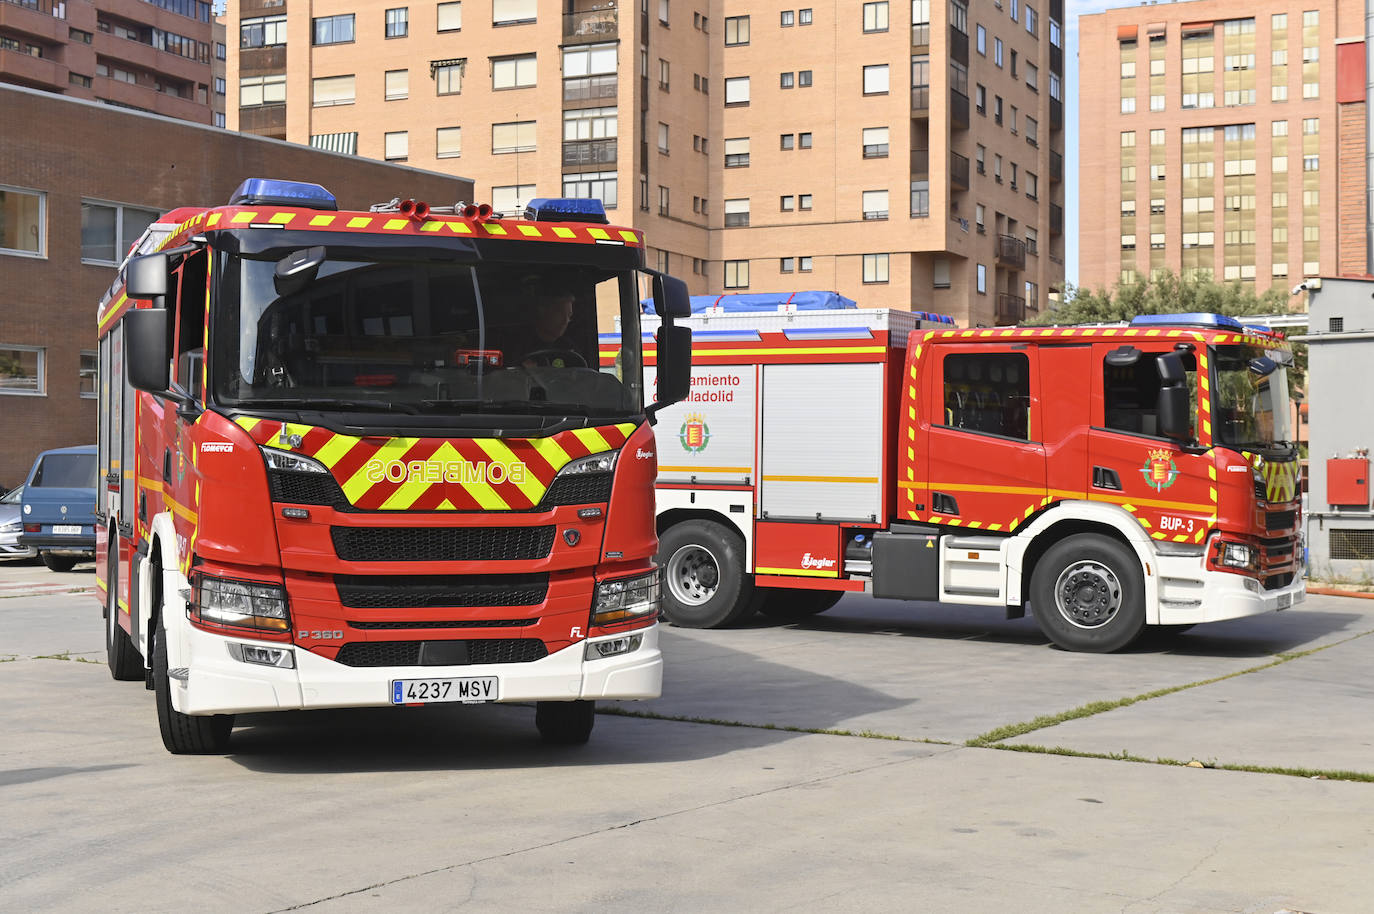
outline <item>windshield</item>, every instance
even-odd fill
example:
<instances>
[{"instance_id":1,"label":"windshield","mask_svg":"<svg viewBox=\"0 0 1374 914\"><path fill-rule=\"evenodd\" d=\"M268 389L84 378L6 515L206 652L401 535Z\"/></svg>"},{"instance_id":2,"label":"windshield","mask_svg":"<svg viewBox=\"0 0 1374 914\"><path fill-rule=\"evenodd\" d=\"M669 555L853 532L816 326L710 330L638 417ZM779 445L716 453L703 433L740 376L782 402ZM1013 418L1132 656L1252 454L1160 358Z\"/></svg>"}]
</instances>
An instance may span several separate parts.
<instances>
[{"instance_id":1,"label":"windshield","mask_svg":"<svg viewBox=\"0 0 1374 914\"><path fill-rule=\"evenodd\" d=\"M1287 366L1278 363L1269 374L1261 374L1256 368L1266 368L1284 352L1254 346L1220 346L1215 349L1214 365L1216 393L1213 404L1217 444L1259 449L1291 445L1293 408L1290 401ZM1267 364L1251 364L1258 359L1267 359Z\"/></svg>"},{"instance_id":2,"label":"windshield","mask_svg":"<svg viewBox=\"0 0 1374 914\"><path fill-rule=\"evenodd\" d=\"M51 488L96 488L96 462L94 454L48 454L42 458L28 485L32 488L46 487Z\"/></svg>"},{"instance_id":3,"label":"windshield","mask_svg":"<svg viewBox=\"0 0 1374 914\"><path fill-rule=\"evenodd\" d=\"M215 399L226 405L438 415L484 413L511 415L607 418L637 415L643 408L636 333L623 336L634 351L623 355L614 370L598 370L598 322L612 325L614 315L639 319L634 272L536 263L444 263L325 259L287 279L276 279L277 260L229 256L212 346L210 371ZM288 257L294 264L310 259L303 250Z\"/></svg>"}]
</instances>

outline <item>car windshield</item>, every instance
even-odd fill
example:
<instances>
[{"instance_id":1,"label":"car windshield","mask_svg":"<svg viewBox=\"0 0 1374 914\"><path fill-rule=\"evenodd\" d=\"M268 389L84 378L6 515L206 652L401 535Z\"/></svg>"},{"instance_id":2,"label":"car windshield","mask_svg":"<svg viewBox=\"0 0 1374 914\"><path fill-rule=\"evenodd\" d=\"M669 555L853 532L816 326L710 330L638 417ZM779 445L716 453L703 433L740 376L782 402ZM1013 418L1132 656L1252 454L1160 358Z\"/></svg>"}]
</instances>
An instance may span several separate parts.
<instances>
[{"instance_id":1,"label":"car windshield","mask_svg":"<svg viewBox=\"0 0 1374 914\"><path fill-rule=\"evenodd\" d=\"M221 307L212 345L210 369L215 399L227 405L434 415L483 413L572 417L624 417L639 413L642 399L637 347L629 364L603 373L598 360L598 314L638 317L634 272L537 263L451 263L321 259L324 249L316 247L318 268L306 267L304 276L281 279L277 261L229 256L224 301L238 300L238 309ZM286 259L310 260L304 250Z\"/></svg>"},{"instance_id":2,"label":"car windshield","mask_svg":"<svg viewBox=\"0 0 1374 914\"><path fill-rule=\"evenodd\" d=\"M33 478L28 485L32 488L94 488L96 484L96 459L94 454L49 454L43 457L34 473Z\"/></svg>"},{"instance_id":3,"label":"car windshield","mask_svg":"<svg viewBox=\"0 0 1374 914\"><path fill-rule=\"evenodd\" d=\"M1226 445L1259 449L1290 446L1292 441L1292 407L1289 391L1287 366L1279 364L1276 357L1287 353L1254 346L1218 346L1215 351L1214 364L1216 392L1213 405L1217 442Z\"/></svg>"},{"instance_id":4,"label":"car windshield","mask_svg":"<svg viewBox=\"0 0 1374 914\"><path fill-rule=\"evenodd\" d=\"M16 487L0 497L0 504L20 504L24 486L16 486Z\"/></svg>"}]
</instances>

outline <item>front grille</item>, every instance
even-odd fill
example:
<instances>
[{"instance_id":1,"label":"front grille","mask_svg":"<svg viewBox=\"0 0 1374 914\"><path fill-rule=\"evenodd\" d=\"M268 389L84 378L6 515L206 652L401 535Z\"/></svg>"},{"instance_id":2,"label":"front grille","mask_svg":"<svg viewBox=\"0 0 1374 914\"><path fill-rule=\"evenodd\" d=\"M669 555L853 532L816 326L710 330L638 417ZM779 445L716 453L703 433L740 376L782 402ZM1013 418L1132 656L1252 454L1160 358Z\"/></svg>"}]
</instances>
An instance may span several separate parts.
<instances>
[{"instance_id":1,"label":"front grille","mask_svg":"<svg viewBox=\"0 0 1374 914\"><path fill-rule=\"evenodd\" d=\"M1264 555L1271 562L1287 561L1292 556L1295 546L1293 540L1289 538L1280 538L1276 539L1261 540Z\"/></svg>"},{"instance_id":2,"label":"front grille","mask_svg":"<svg viewBox=\"0 0 1374 914\"><path fill-rule=\"evenodd\" d=\"M446 649L447 656L438 663L422 663L422 650L426 641L356 642L345 644L335 658L338 663L353 667L409 666L422 665L471 665L533 662L547 656L547 647L539 639L479 639L461 642L466 648L466 660L454 660L449 649L458 646L455 642L431 642Z\"/></svg>"},{"instance_id":3,"label":"front grille","mask_svg":"<svg viewBox=\"0 0 1374 914\"><path fill-rule=\"evenodd\" d=\"M375 562L408 561L509 561L543 559L551 553L555 527L551 525L533 527L376 527L372 528L331 527L331 535L337 556L344 561Z\"/></svg>"},{"instance_id":4,"label":"front grille","mask_svg":"<svg viewBox=\"0 0 1374 914\"><path fill-rule=\"evenodd\" d=\"M1292 527L1296 520L1296 510L1287 510L1289 511L1271 512L1266 515L1266 530L1288 529Z\"/></svg>"},{"instance_id":5,"label":"front grille","mask_svg":"<svg viewBox=\"0 0 1374 914\"><path fill-rule=\"evenodd\" d=\"M455 576L449 575L365 576L335 575L335 582L342 605L359 608L442 607L485 607L538 605L544 601L548 587L548 574Z\"/></svg>"},{"instance_id":6,"label":"front grille","mask_svg":"<svg viewBox=\"0 0 1374 914\"><path fill-rule=\"evenodd\" d=\"M402 621L349 621L349 625L354 628L364 630L433 629L499 628L532 626L539 621L537 617L525 619L483 620Z\"/></svg>"},{"instance_id":7,"label":"front grille","mask_svg":"<svg viewBox=\"0 0 1374 914\"><path fill-rule=\"evenodd\" d=\"M613 478L612 473L585 473L556 478L537 507L541 509L548 509L559 506L593 504L601 504L609 501Z\"/></svg>"},{"instance_id":8,"label":"front grille","mask_svg":"<svg viewBox=\"0 0 1374 914\"><path fill-rule=\"evenodd\" d=\"M1257 499L1261 501L1265 501L1267 496L1267 491L1266 484L1263 478L1254 478L1254 492Z\"/></svg>"},{"instance_id":9,"label":"front grille","mask_svg":"<svg viewBox=\"0 0 1374 914\"><path fill-rule=\"evenodd\" d=\"M306 505L327 506L346 511L351 508L338 484L333 477L326 474L269 470L268 475L272 502Z\"/></svg>"},{"instance_id":10,"label":"front grille","mask_svg":"<svg viewBox=\"0 0 1374 914\"><path fill-rule=\"evenodd\" d=\"M1269 590L1280 589L1288 586L1294 580L1294 573L1290 572L1287 572L1269 576L1263 579L1263 586L1265 590Z\"/></svg>"}]
</instances>

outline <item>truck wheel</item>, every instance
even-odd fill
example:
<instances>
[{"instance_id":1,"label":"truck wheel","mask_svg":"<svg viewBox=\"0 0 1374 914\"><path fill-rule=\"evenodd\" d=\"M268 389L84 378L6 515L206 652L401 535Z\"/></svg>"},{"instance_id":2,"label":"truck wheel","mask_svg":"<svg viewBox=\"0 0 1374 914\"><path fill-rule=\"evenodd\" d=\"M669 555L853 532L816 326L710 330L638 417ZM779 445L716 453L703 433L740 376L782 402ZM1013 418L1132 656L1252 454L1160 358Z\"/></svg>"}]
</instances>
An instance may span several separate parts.
<instances>
[{"instance_id":1,"label":"truck wheel","mask_svg":"<svg viewBox=\"0 0 1374 914\"><path fill-rule=\"evenodd\" d=\"M783 620L797 620L820 614L833 607L841 600L844 591L811 591L780 588L757 588L755 593L762 596L762 600L756 599L756 605L759 612L771 618Z\"/></svg>"},{"instance_id":2,"label":"truck wheel","mask_svg":"<svg viewBox=\"0 0 1374 914\"><path fill-rule=\"evenodd\" d=\"M753 583L744 566L745 544L739 536L720 524L705 520L688 520L670 527L660 538L658 561L664 568L663 615L674 625L691 628L717 628L729 626L745 617L752 608Z\"/></svg>"},{"instance_id":3,"label":"truck wheel","mask_svg":"<svg viewBox=\"0 0 1374 914\"><path fill-rule=\"evenodd\" d=\"M56 572L68 572L72 570L77 562L77 558L73 556L60 555L56 555L49 552L42 552L40 555L43 564L49 569Z\"/></svg>"},{"instance_id":4,"label":"truck wheel","mask_svg":"<svg viewBox=\"0 0 1374 914\"><path fill-rule=\"evenodd\" d=\"M1066 538L1050 547L1037 563L1032 574L1030 592L1032 612L1042 632L1062 648L1073 651L1103 653L1124 648L1139 636L1145 624L1144 589L1140 563L1129 548L1115 540L1097 534L1081 534Z\"/></svg>"},{"instance_id":5,"label":"truck wheel","mask_svg":"<svg viewBox=\"0 0 1374 914\"><path fill-rule=\"evenodd\" d=\"M580 745L588 742L595 720L595 701L541 701L536 704L535 724L544 743L552 745Z\"/></svg>"},{"instance_id":6,"label":"truck wheel","mask_svg":"<svg viewBox=\"0 0 1374 914\"><path fill-rule=\"evenodd\" d=\"M227 748L234 719L233 715L191 716L175 711L171 702L165 628L159 623L155 639L153 666L154 687L159 725L165 749L174 754L200 754L223 753Z\"/></svg>"},{"instance_id":7,"label":"truck wheel","mask_svg":"<svg viewBox=\"0 0 1374 914\"><path fill-rule=\"evenodd\" d=\"M112 544L109 554L106 607L106 635L107 663L113 679L120 681L135 681L144 679L142 659L134 647L129 635L120 625L118 619L118 559L117 548Z\"/></svg>"}]
</instances>

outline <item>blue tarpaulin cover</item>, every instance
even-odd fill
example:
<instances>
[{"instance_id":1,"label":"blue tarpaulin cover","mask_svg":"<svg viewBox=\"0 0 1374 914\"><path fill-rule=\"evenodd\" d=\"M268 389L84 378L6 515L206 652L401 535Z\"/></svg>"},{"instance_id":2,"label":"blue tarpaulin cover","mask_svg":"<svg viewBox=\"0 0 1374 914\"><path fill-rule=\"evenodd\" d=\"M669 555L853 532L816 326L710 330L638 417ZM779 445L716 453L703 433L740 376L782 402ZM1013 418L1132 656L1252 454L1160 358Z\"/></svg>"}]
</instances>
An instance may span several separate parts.
<instances>
[{"instance_id":1,"label":"blue tarpaulin cover","mask_svg":"<svg viewBox=\"0 0 1374 914\"><path fill-rule=\"evenodd\" d=\"M690 297L692 313L704 313L717 304L727 312L776 312L781 305L790 303L800 310L852 309L857 307L856 302L832 291L803 291L792 293L749 293L714 295L696 295ZM643 312L650 314L655 313L653 299L649 298L642 301Z\"/></svg>"}]
</instances>

